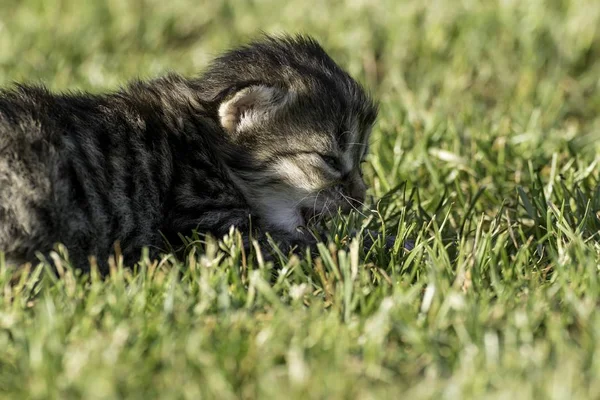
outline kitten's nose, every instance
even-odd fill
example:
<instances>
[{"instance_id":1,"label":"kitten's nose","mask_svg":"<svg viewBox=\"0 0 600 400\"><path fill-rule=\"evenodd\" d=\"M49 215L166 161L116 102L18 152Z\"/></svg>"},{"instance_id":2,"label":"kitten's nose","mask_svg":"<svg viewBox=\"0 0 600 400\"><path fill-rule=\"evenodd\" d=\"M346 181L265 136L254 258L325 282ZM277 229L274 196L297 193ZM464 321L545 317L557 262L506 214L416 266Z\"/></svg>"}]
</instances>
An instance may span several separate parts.
<instances>
[{"instance_id":1,"label":"kitten's nose","mask_svg":"<svg viewBox=\"0 0 600 400\"><path fill-rule=\"evenodd\" d=\"M355 184L350 193L350 195L352 199L356 204L354 205L361 205L364 203L366 194L366 188L363 182L362 181L356 184Z\"/></svg>"},{"instance_id":2,"label":"kitten's nose","mask_svg":"<svg viewBox=\"0 0 600 400\"><path fill-rule=\"evenodd\" d=\"M363 181L361 177L357 174L353 175L355 176L351 176L347 183L346 188L346 195L351 199L349 199L352 203L353 206L358 207L362 206L365 200L366 192L366 186Z\"/></svg>"}]
</instances>

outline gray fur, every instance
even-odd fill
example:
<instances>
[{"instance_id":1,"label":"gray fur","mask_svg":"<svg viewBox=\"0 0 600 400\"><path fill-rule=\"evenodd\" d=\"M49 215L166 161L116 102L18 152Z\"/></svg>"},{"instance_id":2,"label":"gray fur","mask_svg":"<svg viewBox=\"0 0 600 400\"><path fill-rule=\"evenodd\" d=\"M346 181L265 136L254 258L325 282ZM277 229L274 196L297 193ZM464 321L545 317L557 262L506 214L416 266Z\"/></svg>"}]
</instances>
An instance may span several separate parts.
<instances>
[{"instance_id":1,"label":"gray fur","mask_svg":"<svg viewBox=\"0 0 600 400\"><path fill-rule=\"evenodd\" d=\"M102 269L118 241L128 264L136 261L141 247L161 248L163 236L175 243L179 233L188 234L194 229L221 237L232 225L249 234L250 218L259 235L269 231L283 246L308 245L311 241L295 228L341 207L345 211L362 204L365 189L359 166L366 153L370 128L376 116L376 107L363 90L348 74L341 70L314 40L304 37L267 38L230 52L215 60L202 76L192 80L174 74L148 82L134 82L118 92L102 95L82 93L53 94L43 87L21 86L0 91L0 248L10 260L33 261L37 252L47 253L58 241L66 245L76 266L87 269L89 255L95 255Z\"/></svg>"}]
</instances>

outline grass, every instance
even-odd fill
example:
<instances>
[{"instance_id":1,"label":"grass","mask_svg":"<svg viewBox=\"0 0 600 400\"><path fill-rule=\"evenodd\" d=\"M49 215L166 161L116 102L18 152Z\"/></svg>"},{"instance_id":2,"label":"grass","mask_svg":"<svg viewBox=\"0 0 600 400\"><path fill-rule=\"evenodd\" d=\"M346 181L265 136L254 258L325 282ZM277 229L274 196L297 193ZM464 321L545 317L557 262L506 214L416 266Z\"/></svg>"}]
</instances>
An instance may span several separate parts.
<instances>
[{"instance_id":1,"label":"grass","mask_svg":"<svg viewBox=\"0 0 600 400\"><path fill-rule=\"evenodd\" d=\"M143 258L133 272L116 263L110 277L81 276L62 261L58 279L43 263L19 274L0 267L0 397L9 399L220 398L552 398L600 398L600 240L600 144L600 4L597 0L487 1L356 0L320 2L261 0L252 2L171 0L91 1L3 0L0 4L0 85L16 81L42 81L54 89L107 90L136 77L152 77L171 69L193 76L219 51L254 37L259 31L311 33L382 102L366 174L374 201L366 218L359 215L330 222L331 246L323 245L318 258L284 260L281 270L240 253L236 233L220 243L191 241L189 256L182 264L170 257L155 261ZM387 252L379 242L368 253L343 243L347 230L363 226L399 236L395 249ZM402 238L415 239L414 251L402 250Z\"/></svg>"}]
</instances>

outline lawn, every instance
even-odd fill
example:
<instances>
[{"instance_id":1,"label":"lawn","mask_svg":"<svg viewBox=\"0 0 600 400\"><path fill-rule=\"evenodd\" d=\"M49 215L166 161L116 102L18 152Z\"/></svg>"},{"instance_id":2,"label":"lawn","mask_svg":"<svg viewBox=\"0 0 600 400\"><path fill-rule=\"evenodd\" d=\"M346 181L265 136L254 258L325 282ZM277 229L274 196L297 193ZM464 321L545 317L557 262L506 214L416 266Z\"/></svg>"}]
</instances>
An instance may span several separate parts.
<instances>
[{"instance_id":1,"label":"lawn","mask_svg":"<svg viewBox=\"0 0 600 400\"><path fill-rule=\"evenodd\" d=\"M83 276L69 267L65 252L57 252L58 276L42 263L16 274L0 264L0 397L10 399L101 399L408 398L458 399L471 398L600 398L600 162L600 2L596 0L460 1L385 0L310 1L154 0L1 0L0 5L0 86L16 81L43 82L53 90L112 90L133 78L153 77L169 71L195 76L218 52L267 32L310 33L380 101L381 109L365 171L372 198L369 207L347 218L336 218L329 223L330 241L309 259L281 258L279 268L239 249L239 237L235 232L220 243L190 236L186 260L142 258L138 265L124 269L117 258L109 277ZM395 248L387 251L379 241L366 253L358 243L348 245L347 232L364 227L397 237ZM406 238L415 242L408 252L402 245Z\"/></svg>"}]
</instances>

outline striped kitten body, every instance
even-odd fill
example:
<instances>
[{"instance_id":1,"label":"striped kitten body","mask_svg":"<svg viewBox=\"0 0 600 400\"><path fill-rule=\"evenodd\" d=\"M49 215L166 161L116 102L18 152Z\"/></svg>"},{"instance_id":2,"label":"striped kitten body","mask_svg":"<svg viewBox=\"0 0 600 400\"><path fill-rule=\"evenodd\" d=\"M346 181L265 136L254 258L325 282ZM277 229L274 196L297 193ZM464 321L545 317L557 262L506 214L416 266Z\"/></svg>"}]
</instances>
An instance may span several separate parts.
<instances>
[{"instance_id":1,"label":"striped kitten body","mask_svg":"<svg viewBox=\"0 0 600 400\"><path fill-rule=\"evenodd\" d=\"M365 189L360 172L360 163L366 154L369 132L377 110L362 88L333 62L316 42L306 37L265 39L227 53L213 62L200 78L190 80L175 74L147 82L134 82L118 92L103 95L79 94L54 94L41 87L21 86L0 92L0 250L15 262L34 261L36 252L47 253L58 241L68 247L71 259L79 268L87 269L89 256L96 256L102 269L118 241L127 264L136 262L144 245L154 249L163 248L163 236L175 244L179 233L188 234L193 230L222 237L233 225L248 234L251 224L262 233L268 232L285 247L309 245L311 238L297 230L313 217L340 208L347 210L362 203Z\"/></svg>"}]
</instances>

